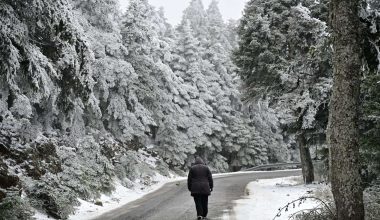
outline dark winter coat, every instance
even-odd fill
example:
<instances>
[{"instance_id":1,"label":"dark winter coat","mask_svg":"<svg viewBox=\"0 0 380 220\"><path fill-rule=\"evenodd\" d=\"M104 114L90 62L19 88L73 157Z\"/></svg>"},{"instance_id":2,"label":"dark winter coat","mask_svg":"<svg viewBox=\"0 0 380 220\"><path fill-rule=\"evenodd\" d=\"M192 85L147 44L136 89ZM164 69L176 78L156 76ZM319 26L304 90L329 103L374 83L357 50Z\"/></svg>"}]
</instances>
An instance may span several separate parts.
<instances>
[{"instance_id":1,"label":"dark winter coat","mask_svg":"<svg viewBox=\"0 0 380 220\"><path fill-rule=\"evenodd\" d=\"M191 193L192 196L197 195L209 195L213 188L213 182L212 175L209 169L204 163L201 158L196 158L195 164L192 166L189 172L187 181L188 183L188 188Z\"/></svg>"}]
</instances>

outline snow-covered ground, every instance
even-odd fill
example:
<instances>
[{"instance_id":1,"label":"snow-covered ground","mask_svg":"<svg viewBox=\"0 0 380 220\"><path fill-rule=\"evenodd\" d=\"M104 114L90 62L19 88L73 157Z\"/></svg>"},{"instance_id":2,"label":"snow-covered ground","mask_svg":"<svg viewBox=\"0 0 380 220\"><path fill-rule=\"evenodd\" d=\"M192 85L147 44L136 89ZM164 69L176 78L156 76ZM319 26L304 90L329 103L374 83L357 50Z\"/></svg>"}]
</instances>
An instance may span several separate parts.
<instances>
[{"instance_id":1,"label":"snow-covered ground","mask_svg":"<svg viewBox=\"0 0 380 220\"><path fill-rule=\"evenodd\" d=\"M282 212L281 216L274 218L278 212L278 209L286 205L287 203L304 196L310 195L310 192L316 192L321 185L303 185L301 177L286 177L288 178L264 179L252 182L247 185L246 191L246 195L241 199L234 201L235 205L232 211L226 211L223 220L248 220L252 219L267 220L288 220L288 216L302 209L307 209L315 207L318 203L311 201L305 201L301 206L294 208L290 207L288 212ZM99 201L101 201L103 206L94 205L94 202L88 202L83 200L79 200L81 204L77 209L74 215L70 216L69 220L88 220L138 199L149 193L153 192L161 187L166 183L186 179L186 177L179 177L174 175L170 178L157 174L153 180L158 183L147 188L136 186L132 189L128 189L121 185L119 181L115 181L115 191L110 195L102 195ZM246 172L242 172L226 173L213 175L213 177L231 175L237 175L243 173L250 173L269 172L267 171L250 171ZM39 220L52 220L43 214L36 211L35 218Z\"/></svg>"},{"instance_id":2,"label":"snow-covered ground","mask_svg":"<svg viewBox=\"0 0 380 220\"><path fill-rule=\"evenodd\" d=\"M133 189L129 189L123 186L119 181L115 181L115 189L111 195L102 195L99 201L103 202L101 206L93 204L96 202L89 202L79 199L80 203L81 203L79 207L77 207L75 214L70 216L68 220L88 220L107 212L117 208L142 197L147 194L153 192L161 187L166 183L185 179L185 177L179 177L172 174L171 178L156 174L153 180L158 183L146 188L142 184L140 188L137 184ZM36 214L33 216L38 220L52 220L48 216L42 213L36 211Z\"/></svg>"},{"instance_id":3,"label":"snow-covered ground","mask_svg":"<svg viewBox=\"0 0 380 220\"><path fill-rule=\"evenodd\" d=\"M246 195L244 198L234 201L235 205L233 210L223 216L223 220L248 220L252 219L265 220L288 220L292 214L299 211L316 207L319 203L309 200L304 201L299 207L297 202L294 209L291 204L287 212L282 211L280 216L275 217L279 210L290 202L303 196L307 196L319 189L321 186L316 184L308 185L303 185L301 177L286 177L288 178L265 179L260 180L249 183L246 189Z\"/></svg>"}]
</instances>

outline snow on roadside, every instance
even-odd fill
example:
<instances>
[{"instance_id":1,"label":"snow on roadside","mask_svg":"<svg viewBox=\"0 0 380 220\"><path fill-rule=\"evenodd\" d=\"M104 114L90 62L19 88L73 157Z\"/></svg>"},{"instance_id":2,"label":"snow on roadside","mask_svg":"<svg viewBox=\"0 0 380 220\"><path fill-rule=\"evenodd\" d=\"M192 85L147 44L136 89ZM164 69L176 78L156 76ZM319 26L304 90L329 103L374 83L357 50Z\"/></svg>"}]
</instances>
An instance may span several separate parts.
<instances>
[{"instance_id":1,"label":"snow on roadside","mask_svg":"<svg viewBox=\"0 0 380 220\"><path fill-rule=\"evenodd\" d=\"M251 219L270 220L274 219L277 220L287 220L294 213L301 210L317 207L318 203L310 200L307 200L298 207L298 202L295 208L291 207L290 206L287 212L283 211L279 217L274 218L278 212L278 209L283 207L292 201L304 196L310 195L310 191L314 192L322 186L318 185L303 185L301 177L285 177L287 178L266 179L262 179L252 182L247 185L246 192L247 196L241 199L234 201L235 205L229 215L224 215L223 219L228 220L232 219L237 220L247 220Z\"/></svg>"},{"instance_id":2,"label":"snow on roadside","mask_svg":"<svg viewBox=\"0 0 380 220\"><path fill-rule=\"evenodd\" d=\"M135 187L135 189L129 189L123 186L119 181L115 182L115 191L110 195L102 195L99 200L103 203L103 206L99 206L89 202L83 200L79 200L81 204L77 209L74 215L70 216L68 220L82 220L91 219L102 214L124 205L128 203L138 199L160 188L165 184L169 182L181 180L184 178L172 175L171 178L165 177L157 173L153 180L154 181L158 182L158 183L146 188L140 187Z\"/></svg>"},{"instance_id":3,"label":"snow on roadside","mask_svg":"<svg viewBox=\"0 0 380 220\"><path fill-rule=\"evenodd\" d=\"M115 189L111 195L102 194L100 200L103 206L99 206L94 204L96 202L90 202L79 199L80 206L76 208L75 214L69 216L69 220L88 220L94 218L114 209L115 209L135 200L139 199L145 195L155 191L163 186L164 184L185 179L184 177L181 177L171 174L171 177L167 177L157 174L152 180L158 183L148 187L136 185L133 189L129 189L123 186L118 180L114 183ZM39 220L52 220L47 215L37 211L35 211L35 215L33 217Z\"/></svg>"},{"instance_id":4,"label":"snow on roadside","mask_svg":"<svg viewBox=\"0 0 380 220\"><path fill-rule=\"evenodd\" d=\"M33 219L34 218L38 220L51 220L54 219L47 216L47 215L42 213L37 210L32 210L36 213L33 215Z\"/></svg>"},{"instance_id":5,"label":"snow on roadside","mask_svg":"<svg viewBox=\"0 0 380 220\"><path fill-rule=\"evenodd\" d=\"M281 173L288 172L301 171L301 169L287 169L283 170L279 170L261 171L240 171L234 172L222 173L212 174L213 177L221 177L237 175L246 174L263 173L270 173L283 172Z\"/></svg>"},{"instance_id":6,"label":"snow on roadside","mask_svg":"<svg viewBox=\"0 0 380 220\"><path fill-rule=\"evenodd\" d=\"M133 189L129 189L121 185L120 181L116 180L115 183L115 191L113 191L111 195L102 195L99 201L103 202L103 206L99 206L94 204L94 202L90 202L79 199L80 206L76 208L75 214L70 216L68 220L87 220L92 219L103 214L112 210L120 207L128 203L138 199L148 194L153 192L162 187L166 183L178 181L187 179L187 177L180 177L173 174L169 177L167 177L157 174L152 180L158 183L146 188L142 185L140 186L136 185ZM213 173L213 177L220 177L243 174L270 172L279 172L277 171L240 171L238 172L214 174ZM47 216L47 215L35 210L35 214L33 217L38 220L51 220L52 218ZM281 172L293 172L294 170L281 170ZM228 210L226 210L225 215L227 214ZM227 217L222 219L228 219ZM264 218L259 220L265 220Z\"/></svg>"},{"instance_id":7,"label":"snow on roadside","mask_svg":"<svg viewBox=\"0 0 380 220\"><path fill-rule=\"evenodd\" d=\"M86 220L94 218L100 215L129 203L157 190L167 183L176 181L185 180L188 178L186 177L181 177L171 174L170 178L163 176L157 173L153 180L158 183L154 185L147 188L136 186L132 189L129 189L121 185L122 184L118 181L115 182L115 191L110 195L102 195L99 200L103 202L103 206L98 206L93 203L89 202L79 199L81 205L77 209L74 215L69 216L69 220ZM239 172L225 173L217 174L213 174L214 177L221 177L225 176L236 175L244 173L249 173L272 172L270 171L243 171ZM43 217L42 213L37 213L39 217ZM283 170L283 172L289 171L290 172L295 170ZM38 220L42 220L51 219L51 218L42 219L37 218ZM145 188L142 191L141 188Z\"/></svg>"}]
</instances>

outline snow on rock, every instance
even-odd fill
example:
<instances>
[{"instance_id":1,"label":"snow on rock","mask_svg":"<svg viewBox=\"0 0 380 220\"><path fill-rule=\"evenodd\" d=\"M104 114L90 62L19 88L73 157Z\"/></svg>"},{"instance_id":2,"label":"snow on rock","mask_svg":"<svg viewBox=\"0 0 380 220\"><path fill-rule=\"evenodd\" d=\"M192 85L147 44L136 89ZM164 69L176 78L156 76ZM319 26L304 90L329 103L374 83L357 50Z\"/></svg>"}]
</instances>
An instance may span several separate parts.
<instances>
[{"instance_id":1,"label":"snow on rock","mask_svg":"<svg viewBox=\"0 0 380 220\"><path fill-rule=\"evenodd\" d=\"M235 205L233 209L230 213L223 216L223 220L231 220L229 219L240 220L256 219L265 220L288 220L292 214L298 211L315 207L319 204L309 200L307 200L298 207L298 202L295 208L289 206L289 210L286 212L283 211L279 217L274 218L278 212L278 210L288 204L288 203L301 197L306 196L320 187L317 185L303 185L301 177L285 177L287 178L265 179L252 182L247 185L246 191L246 195L244 198L234 201Z\"/></svg>"}]
</instances>

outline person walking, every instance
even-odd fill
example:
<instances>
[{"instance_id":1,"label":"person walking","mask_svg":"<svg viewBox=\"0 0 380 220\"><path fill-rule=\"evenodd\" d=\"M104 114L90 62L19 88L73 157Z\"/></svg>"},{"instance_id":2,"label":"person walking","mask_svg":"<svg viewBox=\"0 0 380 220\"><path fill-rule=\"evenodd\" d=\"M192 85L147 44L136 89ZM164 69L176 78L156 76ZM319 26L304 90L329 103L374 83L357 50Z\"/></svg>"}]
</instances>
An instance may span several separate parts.
<instances>
[{"instance_id":1,"label":"person walking","mask_svg":"<svg viewBox=\"0 0 380 220\"><path fill-rule=\"evenodd\" d=\"M191 167L189 172L187 181L189 190L194 199L195 204L197 213L197 220L206 219L208 212L208 197L213 189L213 181L211 172L209 168L208 168L200 157L196 157L195 164Z\"/></svg>"}]
</instances>

